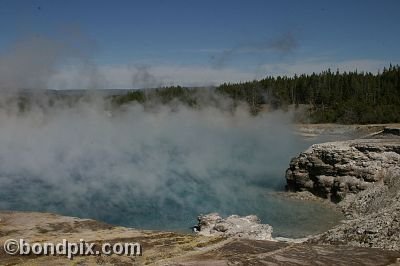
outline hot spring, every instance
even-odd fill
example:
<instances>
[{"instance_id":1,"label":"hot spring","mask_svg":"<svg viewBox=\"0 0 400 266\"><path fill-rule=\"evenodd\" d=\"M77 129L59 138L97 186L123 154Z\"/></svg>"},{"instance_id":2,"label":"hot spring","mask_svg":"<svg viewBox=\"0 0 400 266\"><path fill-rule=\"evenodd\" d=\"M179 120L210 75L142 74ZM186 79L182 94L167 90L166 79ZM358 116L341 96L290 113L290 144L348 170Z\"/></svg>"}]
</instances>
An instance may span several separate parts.
<instances>
[{"instance_id":1,"label":"hot spring","mask_svg":"<svg viewBox=\"0 0 400 266\"><path fill-rule=\"evenodd\" d=\"M145 111L141 105L135 105L122 112L112 114L97 106L82 105L76 108L55 108L50 114L35 110L22 115L0 113L0 208L6 210L42 211L95 219L113 224L145 229L186 231L195 224L197 215L215 211L223 215L237 214L241 215L256 214L263 222L274 226L274 236L303 236L325 230L338 222L340 215L316 203L286 200L270 192L283 191L285 183L284 175L290 159L313 143L293 134L289 113L273 112L253 117L239 107L235 112L222 111L214 108L192 109L181 106L173 108L165 107Z\"/></svg>"}]
</instances>

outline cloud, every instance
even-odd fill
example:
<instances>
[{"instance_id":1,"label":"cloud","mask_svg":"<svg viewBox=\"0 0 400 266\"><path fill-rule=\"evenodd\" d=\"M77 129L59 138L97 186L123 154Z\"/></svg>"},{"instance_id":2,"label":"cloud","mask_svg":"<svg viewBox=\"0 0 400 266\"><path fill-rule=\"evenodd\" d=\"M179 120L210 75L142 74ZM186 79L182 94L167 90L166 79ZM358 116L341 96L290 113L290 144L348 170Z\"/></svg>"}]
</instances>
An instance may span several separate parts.
<instances>
[{"instance_id":1,"label":"cloud","mask_svg":"<svg viewBox=\"0 0 400 266\"><path fill-rule=\"evenodd\" d=\"M97 66L98 73L104 78L107 88L116 89L129 89L148 88L173 85L190 86L211 86L218 85L224 82L237 82L250 80L254 78L253 73L231 68L221 69L214 69L210 66L188 65L154 65L154 66L139 64L138 66L126 65L107 65ZM55 75L53 75L49 82L48 88L57 89L66 89L85 88L85 83L82 82L81 73L80 69L73 66L68 66L63 68Z\"/></svg>"},{"instance_id":2,"label":"cloud","mask_svg":"<svg viewBox=\"0 0 400 266\"><path fill-rule=\"evenodd\" d=\"M253 73L242 71L238 69L231 68L219 70L217 71L211 67L205 66L182 65L178 66L173 65L169 66L165 65L166 66L154 66L152 69L154 74L163 78L167 84L182 84L190 86L203 86L218 85L226 81L237 82L251 80L253 76Z\"/></svg>"},{"instance_id":3,"label":"cloud","mask_svg":"<svg viewBox=\"0 0 400 266\"><path fill-rule=\"evenodd\" d=\"M390 63L383 60L364 59L352 60L347 60L339 61L331 60L327 58L312 58L314 59L309 59L283 63L278 63L264 64L260 66L260 72L266 75L273 75L271 76L284 75L292 76L295 74L299 75L304 73L305 74L318 73L325 70L331 69L331 71L336 71L338 68L341 72L348 71L356 71L354 70L376 73L384 67Z\"/></svg>"},{"instance_id":4,"label":"cloud","mask_svg":"<svg viewBox=\"0 0 400 266\"><path fill-rule=\"evenodd\" d=\"M310 74L313 72L318 73L329 68L334 72L338 68L342 71L355 71L353 70L376 72L383 69L389 62L381 60L364 59L337 61L327 58L312 58L314 59L296 60L283 63L279 62L260 65L257 70L251 71L244 71L238 68L214 68L211 66L164 64L166 65L148 65L138 64L137 66L127 65L108 65L96 66L96 81L104 80L97 88L126 89L150 88L154 87L174 85L189 86L215 86L225 82L243 82L263 78L270 75L275 76L279 75ZM54 89L66 89L87 88L89 83L87 76L82 74L82 66L70 66L61 69L51 77L47 87Z\"/></svg>"},{"instance_id":5,"label":"cloud","mask_svg":"<svg viewBox=\"0 0 400 266\"><path fill-rule=\"evenodd\" d=\"M287 32L274 38L258 42L247 42L229 49L225 49L218 53L213 53L210 58L211 60L211 65L215 68L221 68L226 66L231 60L240 55L247 54L258 54L262 53L267 54L272 53L276 53L281 56L285 56L289 54L294 52L299 46L299 42L295 35L291 32Z\"/></svg>"},{"instance_id":6,"label":"cloud","mask_svg":"<svg viewBox=\"0 0 400 266\"><path fill-rule=\"evenodd\" d=\"M95 53L89 48L96 45L77 29L72 29L61 38L56 39L38 36L32 36L20 39L0 55L0 89L19 89L23 88L36 89L102 89L106 88L117 89L147 88L173 85L192 86L215 86L225 82L236 82L247 81L271 75L289 75L318 72L328 69L334 70L338 68L343 71L358 70L376 72L390 62L381 60L361 59L340 61L330 58L293 59L283 58L277 62L261 63L253 68L249 67L245 70L239 66L222 67L233 58L240 54L272 52L280 54L287 54L295 52L299 44L293 33L287 33L265 42L257 43L250 43L228 50L213 52L218 55L212 65L197 65L159 64L133 63L129 65L99 65L95 63Z\"/></svg>"}]
</instances>

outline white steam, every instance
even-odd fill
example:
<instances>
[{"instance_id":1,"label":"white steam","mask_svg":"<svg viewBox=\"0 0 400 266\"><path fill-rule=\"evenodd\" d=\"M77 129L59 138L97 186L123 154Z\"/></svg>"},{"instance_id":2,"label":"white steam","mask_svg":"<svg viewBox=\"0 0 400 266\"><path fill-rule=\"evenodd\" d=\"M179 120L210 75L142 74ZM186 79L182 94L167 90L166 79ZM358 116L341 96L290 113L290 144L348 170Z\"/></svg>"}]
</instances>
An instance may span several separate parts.
<instances>
[{"instance_id":1,"label":"white steam","mask_svg":"<svg viewBox=\"0 0 400 266\"><path fill-rule=\"evenodd\" d=\"M212 107L196 110L180 106L172 109L164 106L152 111L144 111L142 105L133 105L127 110L110 115L101 104L83 104L73 109L54 107L49 115L36 110L20 115L0 113L1 132L0 137L0 186L3 192L0 199L0 209L23 209L52 211L103 219L113 222L111 213L119 208L136 219L141 219L139 201L155 212L159 212L167 205L190 210L196 212L226 210L241 203L240 192L251 185L273 187L282 186L284 182L284 170L287 164L289 154L297 151L298 142L290 133L289 117L283 113L266 114L255 117L249 115L245 108L238 108L233 114ZM193 220L194 216L186 218Z\"/></svg>"}]
</instances>

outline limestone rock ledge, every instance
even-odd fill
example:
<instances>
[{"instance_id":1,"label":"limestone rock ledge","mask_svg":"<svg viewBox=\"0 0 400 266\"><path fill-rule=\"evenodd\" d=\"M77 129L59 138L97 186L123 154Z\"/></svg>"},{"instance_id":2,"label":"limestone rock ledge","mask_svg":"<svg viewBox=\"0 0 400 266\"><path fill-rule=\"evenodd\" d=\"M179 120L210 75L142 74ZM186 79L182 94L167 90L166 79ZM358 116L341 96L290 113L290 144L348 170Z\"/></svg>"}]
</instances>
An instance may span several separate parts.
<instances>
[{"instance_id":1,"label":"limestone rock ledge","mask_svg":"<svg viewBox=\"0 0 400 266\"><path fill-rule=\"evenodd\" d=\"M290 165L286 172L287 188L290 191L308 191L320 197L327 198L335 202L341 201L349 194L355 194L366 189L375 183L381 182L385 176L394 175L400 176L400 139L372 139L359 139L347 141L341 141L318 144L313 145L307 150L291 160Z\"/></svg>"},{"instance_id":2,"label":"limestone rock ledge","mask_svg":"<svg viewBox=\"0 0 400 266\"><path fill-rule=\"evenodd\" d=\"M346 220L325 233L309 238L308 243L315 244L330 244L363 247L381 248L391 250L400 250L400 234L398 233L400 226L400 130L395 128L385 128L382 132L370 135L366 138L347 141L339 141L312 145L310 148L292 160L286 173L287 189L291 191L308 191L315 195L335 202L345 215Z\"/></svg>"}]
</instances>

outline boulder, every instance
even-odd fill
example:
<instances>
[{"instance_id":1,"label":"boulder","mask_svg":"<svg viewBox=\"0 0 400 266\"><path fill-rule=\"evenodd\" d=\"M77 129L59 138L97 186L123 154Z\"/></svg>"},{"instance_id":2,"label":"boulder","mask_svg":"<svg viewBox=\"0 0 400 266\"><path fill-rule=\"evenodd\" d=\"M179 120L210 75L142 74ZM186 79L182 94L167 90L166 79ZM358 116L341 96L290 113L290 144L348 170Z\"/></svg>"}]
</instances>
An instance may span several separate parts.
<instances>
[{"instance_id":1,"label":"boulder","mask_svg":"<svg viewBox=\"0 0 400 266\"><path fill-rule=\"evenodd\" d=\"M197 234L208 236L218 236L238 238L256 240L273 240L272 235L273 230L271 226L267 224L261 224L260 220L257 216L253 215L246 216L242 217L237 215L231 215L226 218L222 218L218 213L209 213L211 214L202 215L198 216L198 224L199 225L195 226Z\"/></svg>"}]
</instances>

